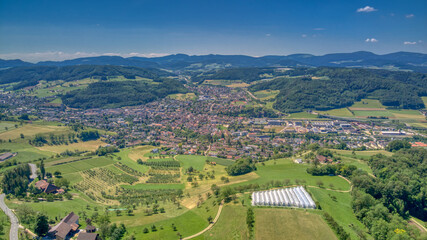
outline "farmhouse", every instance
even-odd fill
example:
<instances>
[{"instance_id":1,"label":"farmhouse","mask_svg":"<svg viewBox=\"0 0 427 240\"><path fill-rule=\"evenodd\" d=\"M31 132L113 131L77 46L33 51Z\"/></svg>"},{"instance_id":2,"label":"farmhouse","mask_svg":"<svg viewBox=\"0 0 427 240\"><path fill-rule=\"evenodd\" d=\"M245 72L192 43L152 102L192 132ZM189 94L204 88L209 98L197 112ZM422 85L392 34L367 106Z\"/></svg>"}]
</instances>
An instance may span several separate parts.
<instances>
[{"instance_id":1,"label":"farmhouse","mask_svg":"<svg viewBox=\"0 0 427 240\"><path fill-rule=\"evenodd\" d=\"M58 187L53 184L50 183L45 180L41 180L35 183L35 187L43 192L50 194L50 193L57 194L61 194L65 192L64 190Z\"/></svg>"},{"instance_id":2,"label":"farmhouse","mask_svg":"<svg viewBox=\"0 0 427 240\"><path fill-rule=\"evenodd\" d=\"M68 238L72 235L78 230L79 226L79 216L71 212L71 213L67 215L64 219L60 220L62 221L56 225L49 230L48 235L49 236L58 239L63 240Z\"/></svg>"},{"instance_id":3,"label":"farmhouse","mask_svg":"<svg viewBox=\"0 0 427 240\"><path fill-rule=\"evenodd\" d=\"M79 234L77 238L77 240L99 240L101 239L97 233L90 233L83 232L79 233Z\"/></svg>"},{"instance_id":4,"label":"farmhouse","mask_svg":"<svg viewBox=\"0 0 427 240\"><path fill-rule=\"evenodd\" d=\"M0 157L0 162L3 161L4 161L17 155L17 153L6 152L6 153L1 154Z\"/></svg>"},{"instance_id":5,"label":"farmhouse","mask_svg":"<svg viewBox=\"0 0 427 240\"><path fill-rule=\"evenodd\" d=\"M332 159L330 159L322 155L317 155L316 158L320 163L325 163L332 162Z\"/></svg>"}]
</instances>

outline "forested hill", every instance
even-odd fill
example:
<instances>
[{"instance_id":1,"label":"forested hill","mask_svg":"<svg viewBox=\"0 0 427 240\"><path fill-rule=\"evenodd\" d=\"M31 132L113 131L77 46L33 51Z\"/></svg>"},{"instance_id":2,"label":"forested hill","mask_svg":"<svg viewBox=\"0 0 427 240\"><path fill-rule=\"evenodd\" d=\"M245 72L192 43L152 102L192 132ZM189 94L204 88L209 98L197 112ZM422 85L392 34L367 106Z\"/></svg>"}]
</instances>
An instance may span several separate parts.
<instances>
[{"instance_id":1,"label":"forested hill","mask_svg":"<svg viewBox=\"0 0 427 240\"><path fill-rule=\"evenodd\" d=\"M13 83L17 83L14 87L14 89L18 89L36 85L40 80L53 81L57 80L70 81L78 80L86 78L98 78L102 80L112 76L123 76L129 79L135 79L136 76L144 78L157 79L161 77L171 75L167 72L152 68L147 69L145 68L104 65L77 65L75 66L54 67L44 66L16 67L0 71L0 84Z\"/></svg>"},{"instance_id":2,"label":"forested hill","mask_svg":"<svg viewBox=\"0 0 427 240\"><path fill-rule=\"evenodd\" d=\"M299 68L286 72L287 76L279 77L273 80L257 84L250 87L250 91L256 91L268 89L277 90L281 91L276 97L274 107L279 110L290 113L308 110L326 110L350 106L355 102L367 97L379 99L383 105L390 107L413 109L425 108L421 96L427 96L427 75L425 74L397 71L376 70L344 68L335 68L321 67L319 68Z\"/></svg>"},{"instance_id":3,"label":"forested hill","mask_svg":"<svg viewBox=\"0 0 427 240\"><path fill-rule=\"evenodd\" d=\"M177 54L160 57L147 58L145 57L135 57L125 58L118 56L103 56L79 58L62 61L50 61L35 63L36 64L15 60L0 60L0 69L4 68L20 66L57 66L80 65L107 65L162 68L162 69L190 71L197 70L206 71L221 68L252 67L287 67L310 66L314 67L318 66L341 67L358 67L409 70L419 72L427 73L427 54L407 52L399 52L382 55L378 55L370 52L360 51L351 53L334 53L321 56L317 56L309 54L294 54L286 56L280 56L274 55L270 56L256 57L241 55L219 55L215 54L205 55L195 55Z\"/></svg>"},{"instance_id":4,"label":"forested hill","mask_svg":"<svg viewBox=\"0 0 427 240\"><path fill-rule=\"evenodd\" d=\"M65 105L75 108L111 108L127 106L139 105L151 102L165 97L170 94L181 93L187 92L187 90L182 83L176 80L164 78L155 84L144 81L118 81L98 82L90 84L86 89L80 89L69 92L62 96L62 100Z\"/></svg>"},{"instance_id":5,"label":"forested hill","mask_svg":"<svg viewBox=\"0 0 427 240\"><path fill-rule=\"evenodd\" d=\"M214 79L223 80L240 80L244 82L249 83L259 80L268 75L273 77L281 73L272 68L262 68L254 67L252 68L234 68L214 70L203 73L199 73L195 74L191 78L193 82L203 83L206 80L216 80Z\"/></svg>"}]
</instances>

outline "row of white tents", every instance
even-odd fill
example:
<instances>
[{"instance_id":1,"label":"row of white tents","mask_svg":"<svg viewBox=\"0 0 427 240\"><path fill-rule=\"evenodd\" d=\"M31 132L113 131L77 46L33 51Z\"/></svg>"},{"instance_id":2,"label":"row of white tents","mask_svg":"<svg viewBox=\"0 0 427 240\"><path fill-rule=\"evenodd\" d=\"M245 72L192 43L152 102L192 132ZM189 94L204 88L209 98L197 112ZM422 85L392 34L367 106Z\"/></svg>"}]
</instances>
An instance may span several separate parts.
<instances>
[{"instance_id":1,"label":"row of white tents","mask_svg":"<svg viewBox=\"0 0 427 240\"><path fill-rule=\"evenodd\" d=\"M301 185L297 187L264 191L254 192L252 194L252 206L280 206L288 207L311 208L315 210L316 206L310 195L307 192Z\"/></svg>"}]
</instances>

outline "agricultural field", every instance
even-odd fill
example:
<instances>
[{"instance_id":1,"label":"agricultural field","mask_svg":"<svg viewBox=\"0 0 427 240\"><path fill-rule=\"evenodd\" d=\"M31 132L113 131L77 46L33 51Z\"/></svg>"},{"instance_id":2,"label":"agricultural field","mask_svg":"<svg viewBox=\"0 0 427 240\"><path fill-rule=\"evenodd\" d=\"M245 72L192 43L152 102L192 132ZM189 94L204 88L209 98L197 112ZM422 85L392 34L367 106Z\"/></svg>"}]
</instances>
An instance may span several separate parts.
<instances>
[{"instance_id":1,"label":"agricultural field","mask_svg":"<svg viewBox=\"0 0 427 240\"><path fill-rule=\"evenodd\" d=\"M427 101L427 97L421 97L424 103L424 104L426 107L425 109L427 109Z\"/></svg>"},{"instance_id":2,"label":"agricultural field","mask_svg":"<svg viewBox=\"0 0 427 240\"><path fill-rule=\"evenodd\" d=\"M278 95L280 91L278 90L262 90L253 93L255 97L256 97L261 100L268 100L273 99Z\"/></svg>"},{"instance_id":3,"label":"agricultural field","mask_svg":"<svg viewBox=\"0 0 427 240\"><path fill-rule=\"evenodd\" d=\"M335 116L342 117L352 117L353 115L351 111L350 112L348 108L342 108L338 109L334 109L326 111L317 111L319 114Z\"/></svg>"},{"instance_id":4,"label":"agricultural field","mask_svg":"<svg viewBox=\"0 0 427 240\"><path fill-rule=\"evenodd\" d=\"M353 108L385 108L385 106L381 104L379 100L373 99L362 99L361 101L357 102L354 103L350 108L350 109Z\"/></svg>"},{"instance_id":5,"label":"agricultural field","mask_svg":"<svg viewBox=\"0 0 427 240\"><path fill-rule=\"evenodd\" d=\"M206 80L202 83L205 84L213 85L226 86L232 88L242 88L250 86L250 84L248 84L242 81L234 80Z\"/></svg>"},{"instance_id":6,"label":"agricultural field","mask_svg":"<svg viewBox=\"0 0 427 240\"><path fill-rule=\"evenodd\" d=\"M225 239L242 240L249 240L249 234L248 229L246 224L242 224L246 222L246 214L247 208L243 206L235 204L228 204L230 205L225 205L218 221L211 230L198 237L193 239L200 240L221 240Z\"/></svg>"},{"instance_id":7,"label":"agricultural field","mask_svg":"<svg viewBox=\"0 0 427 240\"><path fill-rule=\"evenodd\" d=\"M195 100L197 99L197 95L196 97L195 93L187 93L185 94L180 93L176 94L173 94L169 95L170 98L182 101Z\"/></svg>"},{"instance_id":8,"label":"agricultural field","mask_svg":"<svg viewBox=\"0 0 427 240\"><path fill-rule=\"evenodd\" d=\"M0 122L0 133L7 132L5 131L11 130L16 128L15 125L18 125L18 129L20 127L19 124L21 123L17 122L1 121Z\"/></svg>"},{"instance_id":9,"label":"agricultural field","mask_svg":"<svg viewBox=\"0 0 427 240\"><path fill-rule=\"evenodd\" d=\"M351 206L351 197L350 193L346 192L342 192L332 191L328 190L309 187L309 191L315 201L319 202L322 209L324 211L331 215L339 225L343 227L347 233L349 233L352 239L359 239L357 233L357 229L364 231L366 231L365 227L356 217L353 213Z\"/></svg>"},{"instance_id":10,"label":"agricultural field","mask_svg":"<svg viewBox=\"0 0 427 240\"><path fill-rule=\"evenodd\" d=\"M305 211L297 209L269 208L255 208L255 239L266 240L292 239L296 240L303 239L317 239L322 240L337 239L334 232L329 227L322 217L317 214L311 213L311 211Z\"/></svg>"},{"instance_id":11,"label":"agricultural field","mask_svg":"<svg viewBox=\"0 0 427 240\"><path fill-rule=\"evenodd\" d=\"M317 115L306 112L301 112L297 113L293 113L286 117L286 119L313 119L318 117Z\"/></svg>"},{"instance_id":12,"label":"agricultural field","mask_svg":"<svg viewBox=\"0 0 427 240\"><path fill-rule=\"evenodd\" d=\"M0 139L5 140L5 141L11 139L16 139L20 138L20 134L24 134L24 137L29 137L34 136L37 134L46 134L55 132L55 134L64 134L70 132L69 128L61 126L50 125L30 124L26 124L22 126L18 126L18 128L14 128L8 131L0 133Z\"/></svg>"},{"instance_id":13,"label":"agricultural field","mask_svg":"<svg viewBox=\"0 0 427 240\"><path fill-rule=\"evenodd\" d=\"M92 140L94 141L90 141L82 142L82 141L75 143L64 145L66 144L60 145L55 145L51 146L47 145L41 147L37 147L38 150L45 151L55 153L61 153L67 150L72 151L78 150L81 151L95 151L98 147L107 145L105 144L107 143L100 141L102 140Z\"/></svg>"},{"instance_id":14,"label":"agricultural field","mask_svg":"<svg viewBox=\"0 0 427 240\"><path fill-rule=\"evenodd\" d=\"M350 189L350 185L345 180L340 178L336 176L312 176L306 172L307 165L303 164L296 164L290 159L278 159L280 160L270 161L266 162L265 165L257 164L257 171L254 172L259 176L259 178L245 182L240 183L237 185L254 184L264 184L268 183L272 181L279 181L281 182L286 179L291 180L290 185L296 184L294 180L305 181L302 185L312 186L316 186L317 181L320 180L324 183L325 186L329 186L332 182L335 190L347 191Z\"/></svg>"}]
</instances>

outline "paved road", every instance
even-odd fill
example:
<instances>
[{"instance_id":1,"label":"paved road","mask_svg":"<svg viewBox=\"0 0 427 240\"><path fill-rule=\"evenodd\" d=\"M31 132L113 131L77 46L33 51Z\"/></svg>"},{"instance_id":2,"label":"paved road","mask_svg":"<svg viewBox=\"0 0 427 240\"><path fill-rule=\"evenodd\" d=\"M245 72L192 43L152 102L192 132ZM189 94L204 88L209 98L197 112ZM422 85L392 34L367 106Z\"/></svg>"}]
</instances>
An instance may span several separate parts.
<instances>
[{"instance_id":1,"label":"paved road","mask_svg":"<svg viewBox=\"0 0 427 240\"><path fill-rule=\"evenodd\" d=\"M182 238L182 240L186 240L194 238L200 235L201 235L207 231L211 229L218 220L219 219L223 206L224 202L223 200L220 204L217 215L216 216L214 220L210 223L208 227L207 227L203 230L193 235L188 237Z\"/></svg>"},{"instance_id":2,"label":"paved road","mask_svg":"<svg viewBox=\"0 0 427 240\"><path fill-rule=\"evenodd\" d=\"M16 216L8 207L4 202L5 194L1 194L0 197L0 207L10 219L11 224L9 240L18 240L18 232L19 224L18 219Z\"/></svg>"},{"instance_id":3,"label":"paved road","mask_svg":"<svg viewBox=\"0 0 427 240\"><path fill-rule=\"evenodd\" d=\"M30 166L32 173L30 176L31 180L32 178L33 180L37 178L37 168L36 164L29 163L28 165Z\"/></svg>"}]
</instances>

